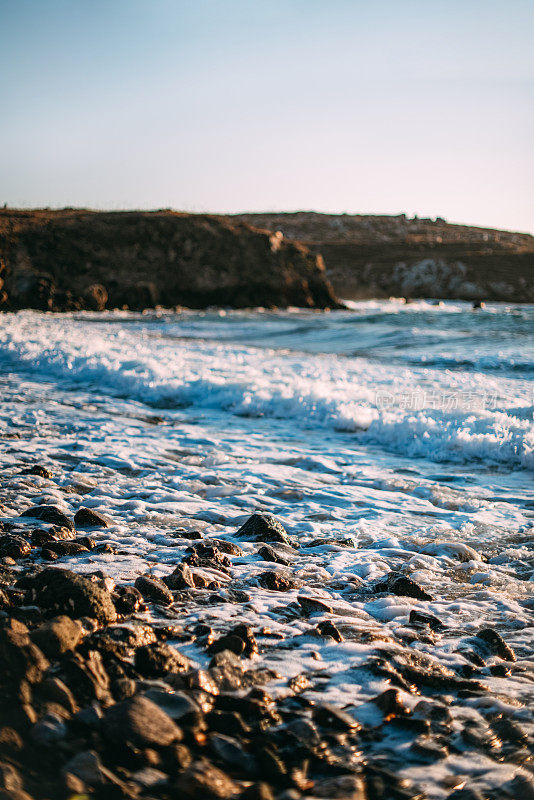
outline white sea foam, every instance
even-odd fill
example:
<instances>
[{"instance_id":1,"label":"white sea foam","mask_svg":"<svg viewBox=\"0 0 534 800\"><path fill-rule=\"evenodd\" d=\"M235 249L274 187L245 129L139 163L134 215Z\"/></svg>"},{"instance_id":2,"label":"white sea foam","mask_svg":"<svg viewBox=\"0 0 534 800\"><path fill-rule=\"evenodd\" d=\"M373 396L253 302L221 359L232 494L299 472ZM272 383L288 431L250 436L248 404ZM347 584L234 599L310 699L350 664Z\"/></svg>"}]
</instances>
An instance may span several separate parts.
<instances>
[{"instance_id":1,"label":"white sea foam","mask_svg":"<svg viewBox=\"0 0 534 800\"><path fill-rule=\"evenodd\" d=\"M111 315L100 322L92 318L52 317L29 312L1 316L0 366L45 380L59 381L64 386L90 387L101 393L128 398L159 407L192 407L204 412L228 412L235 415L274 418L305 429L321 427L353 433L360 443L368 443L412 457L458 462L479 461L514 468L534 469L534 436L532 392L528 379L476 372L412 366L324 353L301 353L267 347L262 350L233 341L215 342L217 326L211 323L211 339L176 339L178 324L170 336L168 320L159 326L157 320L122 325ZM235 337L243 334L232 322Z\"/></svg>"}]
</instances>

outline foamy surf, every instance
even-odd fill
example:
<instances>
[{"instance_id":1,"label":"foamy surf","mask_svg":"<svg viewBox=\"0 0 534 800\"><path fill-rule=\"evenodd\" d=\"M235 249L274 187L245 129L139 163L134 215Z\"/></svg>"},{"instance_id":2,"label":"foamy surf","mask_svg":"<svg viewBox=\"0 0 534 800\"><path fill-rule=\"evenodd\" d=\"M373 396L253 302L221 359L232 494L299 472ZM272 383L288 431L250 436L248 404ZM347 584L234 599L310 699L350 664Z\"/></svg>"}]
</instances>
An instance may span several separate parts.
<instances>
[{"instance_id":1,"label":"foamy surf","mask_svg":"<svg viewBox=\"0 0 534 800\"><path fill-rule=\"evenodd\" d=\"M363 311L328 315L328 329L325 333L324 315L299 315L298 324L302 339L309 344L317 327L317 339L324 349L330 340L334 353L296 351L295 315L195 315L173 316L107 315L99 319L86 315L55 317L28 312L0 317L0 365L4 371L22 372L39 380L53 380L65 387L94 389L100 394L130 399L158 408L188 408L284 421L303 430L322 428L353 433L359 442L417 458L460 463L477 462L514 469L534 469L534 436L532 388L528 375L534 361L518 364L507 355L501 358L498 372L487 372L489 355L481 356L479 370L471 360L469 369L450 369L451 360L404 365L395 357L384 357L384 330L375 335L368 359L338 353L350 322L351 328L349 349L361 324L367 337L369 324ZM406 356L414 360L422 344L410 321L406 336L414 341ZM441 309L423 307L421 314L440 314ZM443 315L448 323L453 314L449 308ZM382 315L387 318L392 312L388 306ZM272 347L275 337L284 346ZM470 347L462 340L462 352ZM403 312L395 310L397 321Z\"/></svg>"}]
</instances>

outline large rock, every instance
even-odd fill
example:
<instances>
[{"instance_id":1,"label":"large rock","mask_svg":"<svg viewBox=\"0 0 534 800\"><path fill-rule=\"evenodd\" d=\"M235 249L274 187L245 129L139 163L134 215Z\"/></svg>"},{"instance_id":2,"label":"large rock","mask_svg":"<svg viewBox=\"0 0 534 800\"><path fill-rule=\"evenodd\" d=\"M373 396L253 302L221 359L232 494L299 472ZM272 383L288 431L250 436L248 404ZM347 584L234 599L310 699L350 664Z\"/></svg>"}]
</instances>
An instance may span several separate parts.
<instances>
[{"instance_id":1,"label":"large rock","mask_svg":"<svg viewBox=\"0 0 534 800\"><path fill-rule=\"evenodd\" d=\"M33 577L29 583L29 587L37 604L46 610L76 618L87 616L95 618L101 623L108 623L116 620L116 611L110 593L104 588L90 579L67 570L48 567Z\"/></svg>"},{"instance_id":2,"label":"large rock","mask_svg":"<svg viewBox=\"0 0 534 800\"><path fill-rule=\"evenodd\" d=\"M78 621L72 619L66 615L62 615L42 624L31 633L31 639L45 654L49 658L57 657L70 650L75 649L82 635L82 626Z\"/></svg>"},{"instance_id":3,"label":"large rock","mask_svg":"<svg viewBox=\"0 0 534 800\"><path fill-rule=\"evenodd\" d=\"M61 527L65 527L71 530L74 530L74 522L55 506L51 505L40 505L29 508L20 515L23 517L29 517L35 519Z\"/></svg>"},{"instance_id":4,"label":"large rock","mask_svg":"<svg viewBox=\"0 0 534 800\"><path fill-rule=\"evenodd\" d=\"M64 310L82 307L98 310L106 306L140 309L157 305L203 307L210 305L334 307L337 301L325 276L322 259L300 244L289 242L282 236L224 217L168 212L96 212L69 210L55 211L32 211L0 209L0 262L5 261L4 307Z\"/></svg>"},{"instance_id":5,"label":"large rock","mask_svg":"<svg viewBox=\"0 0 534 800\"><path fill-rule=\"evenodd\" d=\"M265 513L254 513L237 531L236 536L250 542L281 542L285 544L290 544L290 540L283 526L273 515Z\"/></svg>"},{"instance_id":6,"label":"large rock","mask_svg":"<svg viewBox=\"0 0 534 800\"><path fill-rule=\"evenodd\" d=\"M99 512L88 508L82 507L75 513L74 520L76 527L81 528L101 527L106 528L110 525L110 520Z\"/></svg>"},{"instance_id":7,"label":"large rock","mask_svg":"<svg viewBox=\"0 0 534 800\"><path fill-rule=\"evenodd\" d=\"M40 648L30 640L27 627L13 620L5 623L0 629L0 659L2 678L18 683L24 680L30 683L39 683L49 664Z\"/></svg>"},{"instance_id":8,"label":"large rock","mask_svg":"<svg viewBox=\"0 0 534 800\"><path fill-rule=\"evenodd\" d=\"M235 218L256 226L281 231L287 238L303 242L312 252L321 254L325 262L327 275L339 297L354 299L395 296L476 300L487 299L511 302L534 302L534 237L530 234L451 224L442 219L409 218L404 215L335 215L310 212L243 214Z\"/></svg>"},{"instance_id":9,"label":"large rock","mask_svg":"<svg viewBox=\"0 0 534 800\"><path fill-rule=\"evenodd\" d=\"M181 731L169 716L157 705L145 697L139 695L115 705L108 709L102 721L102 730L105 737L115 743L125 741L129 741L141 747L166 746L181 738Z\"/></svg>"}]
</instances>

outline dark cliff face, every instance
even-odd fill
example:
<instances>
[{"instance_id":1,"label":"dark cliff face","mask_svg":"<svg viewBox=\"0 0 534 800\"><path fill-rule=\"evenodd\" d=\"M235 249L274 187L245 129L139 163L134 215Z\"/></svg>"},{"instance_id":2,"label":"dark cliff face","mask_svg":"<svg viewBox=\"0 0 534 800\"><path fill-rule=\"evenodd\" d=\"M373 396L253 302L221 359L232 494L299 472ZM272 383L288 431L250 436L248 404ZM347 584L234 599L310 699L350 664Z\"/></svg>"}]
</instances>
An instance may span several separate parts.
<instances>
[{"instance_id":1,"label":"dark cliff face","mask_svg":"<svg viewBox=\"0 0 534 800\"><path fill-rule=\"evenodd\" d=\"M212 305L240 307L267 306L335 307L337 302L325 275L322 259L303 246L236 220L208 215L194 215L169 212L96 212L73 210L51 211L32 211L0 210L0 307L4 309L25 307L56 310L118 308L142 309L161 305L167 307L179 305L200 308Z\"/></svg>"},{"instance_id":2,"label":"dark cliff face","mask_svg":"<svg viewBox=\"0 0 534 800\"><path fill-rule=\"evenodd\" d=\"M534 302L534 237L524 234L450 224L440 219L409 219L404 216L332 215L309 212L284 213L239 214L232 218L281 232L290 239L302 242L314 252L320 252L324 258L327 274L338 297L349 299L396 296L499 300L511 302Z\"/></svg>"}]
</instances>

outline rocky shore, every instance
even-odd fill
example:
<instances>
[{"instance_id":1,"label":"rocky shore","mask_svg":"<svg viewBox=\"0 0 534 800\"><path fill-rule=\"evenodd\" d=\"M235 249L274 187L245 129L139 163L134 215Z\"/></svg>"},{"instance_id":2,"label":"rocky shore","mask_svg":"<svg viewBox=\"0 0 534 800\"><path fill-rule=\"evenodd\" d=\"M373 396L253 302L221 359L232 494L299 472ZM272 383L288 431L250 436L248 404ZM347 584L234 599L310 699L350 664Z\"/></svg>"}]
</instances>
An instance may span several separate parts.
<instances>
[{"instance_id":1,"label":"rocky shore","mask_svg":"<svg viewBox=\"0 0 534 800\"><path fill-rule=\"evenodd\" d=\"M114 582L103 569L90 570L91 555L121 559L119 540L111 535L114 511L86 507L75 498L93 487L62 487L50 466L25 462L8 468L9 494L4 493L0 540L0 798L14 800L73 798L123 798L205 800L289 800L323 798L350 800L421 800L438 797L453 800L530 800L534 795L532 750L534 727L531 711L507 695L506 686L534 680L532 660L515 651L494 627L481 625L460 651L431 650L454 631L424 607L436 597L404 571L391 570L383 579L363 581L352 574L336 586L337 600L309 591L301 566L317 548L330 548L333 553L357 546L351 538L297 540L272 514L255 512L240 527L214 537L204 525L166 531L176 555L161 578L149 567L132 581ZM363 617L354 604L364 598L414 603L407 624L393 632ZM506 767L513 767L489 795L479 779ZM338 652L343 666L336 674L325 668L318 651ZM308 667L286 673L284 665L306 647ZM329 680L344 692L346 703L334 705L326 699ZM458 544L458 565L480 558L473 550ZM263 606L264 596L277 598L277 606ZM354 700L360 690L368 695L363 703ZM413 780L403 774L413 765Z\"/></svg>"},{"instance_id":2,"label":"rocky shore","mask_svg":"<svg viewBox=\"0 0 534 800\"><path fill-rule=\"evenodd\" d=\"M0 310L14 310L25 308L58 311L120 309L141 310L158 306L204 308L208 306L333 308L338 302L326 277L321 257L312 253L303 245L286 240L278 234L223 217L162 211L150 212L97 212L69 209L59 211L0 209Z\"/></svg>"},{"instance_id":3,"label":"rocky shore","mask_svg":"<svg viewBox=\"0 0 534 800\"><path fill-rule=\"evenodd\" d=\"M449 223L440 218L432 219L406 216L327 214L304 212L241 214L231 218L275 231L279 230L288 239L301 242L313 252L321 254L325 262L327 275L339 297L349 300L396 297L503 301L521 303L534 302L534 236L527 234Z\"/></svg>"},{"instance_id":4,"label":"rocky shore","mask_svg":"<svg viewBox=\"0 0 534 800\"><path fill-rule=\"evenodd\" d=\"M310 212L241 214L230 216L200 215L164 211L146 212L97 212L69 209L55 211L0 209L0 310L28 308L57 311L119 309L141 310L158 306L204 308L209 306L337 308L341 297L348 300L389 297L458 299L478 301L534 302L534 237L526 234L450 224L441 219L410 219L405 216L333 215Z\"/></svg>"}]
</instances>

